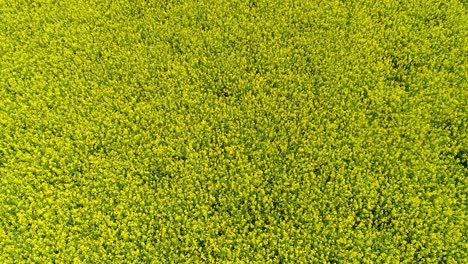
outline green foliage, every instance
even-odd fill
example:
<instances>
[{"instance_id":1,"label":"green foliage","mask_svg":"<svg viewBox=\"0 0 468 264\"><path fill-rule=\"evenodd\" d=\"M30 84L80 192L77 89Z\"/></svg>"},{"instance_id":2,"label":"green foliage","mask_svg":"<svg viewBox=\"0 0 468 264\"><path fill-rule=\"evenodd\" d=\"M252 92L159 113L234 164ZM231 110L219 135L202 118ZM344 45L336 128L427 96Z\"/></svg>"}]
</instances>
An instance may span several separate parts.
<instances>
[{"instance_id":1,"label":"green foliage","mask_svg":"<svg viewBox=\"0 0 468 264\"><path fill-rule=\"evenodd\" d=\"M468 163L467 10L464 1L421 0L385 1L214 0L182 1L132 0L128 1L0 0L0 263L284 263L468 263L467 182Z\"/></svg>"}]
</instances>

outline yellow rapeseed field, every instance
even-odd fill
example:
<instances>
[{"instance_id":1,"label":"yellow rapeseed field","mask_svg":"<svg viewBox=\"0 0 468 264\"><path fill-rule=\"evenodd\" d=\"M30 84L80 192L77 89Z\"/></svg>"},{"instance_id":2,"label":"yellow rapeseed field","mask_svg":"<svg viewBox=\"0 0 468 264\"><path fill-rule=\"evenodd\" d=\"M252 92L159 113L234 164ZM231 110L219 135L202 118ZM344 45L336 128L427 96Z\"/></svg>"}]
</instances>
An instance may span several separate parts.
<instances>
[{"instance_id":1,"label":"yellow rapeseed field","mask_svg":"<svg viewBox=\"0 0 468 264\"><path fill-rule=\"evenodd\" d=\"M466 0L74 0L0 0L0 263L436 263L468 263L468 81L468 13Z\"/></svg>"}]
</instances>

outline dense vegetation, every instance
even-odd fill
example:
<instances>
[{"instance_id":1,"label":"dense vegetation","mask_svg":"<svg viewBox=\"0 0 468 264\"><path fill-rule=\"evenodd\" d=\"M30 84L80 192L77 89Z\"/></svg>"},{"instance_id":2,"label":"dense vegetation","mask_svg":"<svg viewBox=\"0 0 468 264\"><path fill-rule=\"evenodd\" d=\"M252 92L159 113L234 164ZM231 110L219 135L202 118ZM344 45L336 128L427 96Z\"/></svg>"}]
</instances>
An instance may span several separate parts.
<instances>
[{"instance_id":1,"label":"dense vegetation","mask_svg":"<svg viewBox=\"0 0 468 264\"><path fill-rule=\"evenodd\" d=\"M468 161L467 4L462 0L349 0L197 0L106 0L0 0L0 263L364 263L468 263L467 183Z\"/></svg>"}]
</instances>

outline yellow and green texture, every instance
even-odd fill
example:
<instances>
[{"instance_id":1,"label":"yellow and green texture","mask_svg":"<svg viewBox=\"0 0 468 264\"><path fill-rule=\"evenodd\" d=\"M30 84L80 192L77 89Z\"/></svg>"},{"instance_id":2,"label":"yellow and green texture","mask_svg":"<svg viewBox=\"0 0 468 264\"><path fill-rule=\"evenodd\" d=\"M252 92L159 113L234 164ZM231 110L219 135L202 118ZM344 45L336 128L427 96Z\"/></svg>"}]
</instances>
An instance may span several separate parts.
<instances>
[{"instance_id":1,"label":"yellow and green texture","mask_svg":"<svg viewBox=\"0 0 468 264\"><path fill-rule=\"evenodd\" d=\"M0 0L0 263L468 263L467 182L468 165L467 2L462 0L325 0L202 0L196 1L170 0Z\"/></svg>"}]
</instances>

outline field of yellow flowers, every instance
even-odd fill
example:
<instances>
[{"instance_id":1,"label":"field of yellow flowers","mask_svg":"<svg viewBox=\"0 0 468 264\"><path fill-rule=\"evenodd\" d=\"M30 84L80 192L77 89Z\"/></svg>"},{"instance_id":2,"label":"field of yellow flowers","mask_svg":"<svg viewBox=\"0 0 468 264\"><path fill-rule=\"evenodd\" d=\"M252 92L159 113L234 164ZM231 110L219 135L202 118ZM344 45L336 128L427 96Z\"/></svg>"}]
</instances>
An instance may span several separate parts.
<instances>
[{"instance_id":1,"label":"field of yellow flowers","mask_svg":"<svg viewBox=\"0 0 468 264\"><path fill-rule=\"evenodd\" d=\"M468 23L467 4L465 0L195 0L0 0L0 263L468 263L468 81Z\"/></svg>"}]
</instances>

